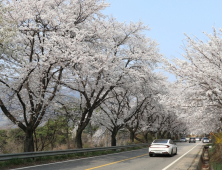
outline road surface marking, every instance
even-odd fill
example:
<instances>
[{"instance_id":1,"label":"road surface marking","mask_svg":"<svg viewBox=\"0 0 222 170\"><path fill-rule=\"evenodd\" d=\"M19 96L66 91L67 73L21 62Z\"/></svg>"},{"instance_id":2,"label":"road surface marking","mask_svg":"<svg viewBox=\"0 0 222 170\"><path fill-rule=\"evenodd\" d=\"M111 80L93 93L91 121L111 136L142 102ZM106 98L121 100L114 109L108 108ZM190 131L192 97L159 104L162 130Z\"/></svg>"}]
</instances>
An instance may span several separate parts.
<instances>
[{"instance_id":1,"label":"road surface marking","mask_svg":"<svg viewBox=\"0 0 222 170\"><path fill-rule=\"evenodd\" d=\"M95 158L107 156L119 154L124 153L130 152L134 152L139 150L143 150L144 148L140 149L138 149L134 150L121 152L109 154L96 156L83 158L75 159L71 159L66 161L62 161L53 163L43 164L31 166L19 168L13 169L10 170L20 170L24 169L37 167L51 165L55 164L59 164L68 162L72 162L82 160ZM147 149L146 147L145 149Z\"/></svg>"},{"instance_id":2,"label":"road surface marking","mask_svg":"<svg viewBox=\"0 0 222 170\"><path fill-rule=\"evenodd\" d=\"M197 146L200 144L198 144L184 154L173 162L163 169L161 170L166 170L167 169L179 160L191 151Z\"/></svg>"},{"instance_id":3,"label":"road surface marking","mask_svg":"<svg viewBox=\"0 0 222 170\"><path fill-rule=\"evenodd\" d=\"M100 166L94 167L87 169L84 170L91 170L96 169L102 167L107 166L121 162L133 159L145 156L145 155L149 155L147 154L149 153L138 156L126 159L114 162L106 164Z\"/></svg>"}]
</instances>

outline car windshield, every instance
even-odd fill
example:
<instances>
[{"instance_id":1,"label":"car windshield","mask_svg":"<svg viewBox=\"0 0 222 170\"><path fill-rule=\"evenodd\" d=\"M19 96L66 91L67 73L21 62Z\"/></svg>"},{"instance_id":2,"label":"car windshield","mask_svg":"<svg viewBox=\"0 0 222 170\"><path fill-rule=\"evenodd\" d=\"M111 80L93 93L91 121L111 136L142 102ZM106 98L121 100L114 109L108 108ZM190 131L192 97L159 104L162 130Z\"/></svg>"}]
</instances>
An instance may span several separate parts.
<instances>
[{"instance_id":1,"label":"car windshield","mask_svg":"<svg viewBox=\"0 0 222 170\"><path fill-rule=\"evenodd\" d=\"M186 138L182 138L180 139L184 139Z\"/></svg>"},{"instance_id":2,"label":"car windshield","mask_svg":"<svg viewBox=\"0 0 222 170\"><path fill-rule=\"evenodd\" d=\"M152 142L154 143L167 143L168 141L168 139L157 139Z\"/></svg>"},{"instance_id":3,"label":"car windshield","mask_svg":"<svg viewBox=\"0 0 222 170\"><path fill-rule=\"evenodd\" d=\"M205 139L209 139L206 137L202 138Z\"/></svg>"}]
</instances>

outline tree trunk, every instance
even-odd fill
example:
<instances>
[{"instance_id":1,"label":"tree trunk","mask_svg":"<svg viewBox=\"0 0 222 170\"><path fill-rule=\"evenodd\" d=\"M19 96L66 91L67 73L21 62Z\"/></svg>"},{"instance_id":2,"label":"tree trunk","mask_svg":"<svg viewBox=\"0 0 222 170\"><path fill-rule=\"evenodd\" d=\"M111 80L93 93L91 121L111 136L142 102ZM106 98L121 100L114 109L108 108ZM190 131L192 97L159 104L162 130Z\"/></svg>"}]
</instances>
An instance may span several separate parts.
<instances>
[{"instance_id":1,"label":"tree trunk","mask_svg":"<svg viewBox=\"0 0 222 170\"><path fill-rule=\"evenodd\" d=\"M38 143L35 131L34 132L34 140L35 138L34 143L35 147L35 151L38 151Z\"/></svg>"},{"instance_id":2,"label":"tree trunk","mask_svg":"<svg viewBox=\"0 0 222 170\"><path fill-rule=\"evenodd\" d=\"M86 110L83 115L86 115L82 117L79 126L78 124L78 128L76 132L75 145L76 143L77 148L81 148L83 147L82 144L82 140L81 136L82 138L82 133L83 131L89 123L90 122L93 111L95 108L91 108L91 110L86 109ZM87 118L86 116L87 114Z\"/></svg>"},{"instance_id":3,"label":"tree trunk","mask_svg":"<svg viewBox=\"0 0 222 170\"><path fill-rule=\"evenodd\" d=\"M135 135L135 133L131 131L130 132L130 139L132 143L134 143Z\"/></svg>"},{"instance_id":4,"label":"tree trunk","mask_svg":"<svg viewBox=\"0 0 222 170\"><path fill-rule=\"evenodd\" d=\"M168 131L164 131L161 135L162 140L163 139L165 135L167 132Z\"/></svg>"},{"instance_id":5,"label":"tree trunk","mask_svg":"<svg viewBox=\"0 0 222 170\"><path fill-rule=\"evenodd\" d=\"M52 141L50 145L51 145L51 150L55 149L54 148L54 145Z\"/></svg>"},{"instance_id":6,"label":"tree trunk","mask_svg":"<svg viewBox=\"0 0 222 170\"><path fill-rule=\"evenodd\" d=\"M170 132L168 132L167 137L169 139L171 139L171 135Z\"/></svg>"},{"instance_id":7,"label":"tree trunk","mask_svg":"<svg viewBox=\"0 0 222 170\"><path fill-rule=\"evenodd\" d=\"M69 130L67 126L66 130L66 134L67 142L67 149L70 149L70 145L69 134Z\"/></svg>"},{"instance_id":8,"label":"tree trunk","mask_svg":"<svg viewBox=\"0 0 222 170\"><path fill-rule=\"evenodd\" d=\"M177 140L177 135L178 134L174 133L174 139L172 140Z\"/></svg>"},{"instance_id":9,"label":"tree trunk","mask_svg":"<svg viewBox=\"0 0 222 170\"><path fill-rule=\"evenodd\" d=\"M76 143L77 148L82 148L83 147L82 144L82 140L81 136L82 136L83 129L78 129L76 133L75 143Z\"/></svg>"},{"instance_id":10,"label":"tree trunk","mask_svg":"<svg viewBox=\"0 0 222 170\"><path fill-rule=\"evenodd\" d=\"M116 129L115 127L111 133L111 146L116 146L116 136L118 131L117 127Z\"/></svg>"},{"instance_id":11,"label":"tree trunk","mask_svg":"<svg viewBox=\"0 0 222 170\"><path fill-rule=\"evenodd\" d=\"M161 137L162 133L160 130L157 134L157 138L160 138L158 137L163 138Z\"/></svg>"},{"instance_id":12,"label":"tree trunk","mask_svg":"<svg viewBox=\"0 0 222 170\"><path fill-rule=\"evenodd\" d=\"M111 146L116 146L116 136L112 134L111 139Z\"/></svg>"},{"instance_id":13,"label":"tree trunk","mask_svg":"<svg viewBox=\"0 0 222 170\"><path fill-rule=\"evenodd\" d=\"M25 133L24 149L24 152L34 152L34 147L33 132L35 131L28 129L27 129Z\"/></svg>"},{"instance_id":14,"label":"tree trunk","mask_svg":"<svg viewBox=\"0 0 222 170\"><path fill-rule=\"evenodd\" d=\"M146 143L148 143L148 133L144 133L146 134L143 134L143 136L145 140Z\"/></svg>"},{"instance_id":15,"label":"tree trunk","mask_svg":"<svg viewBox=\"0 0 222 170\"><path fill-rule=\"evenodd\" d=\"M154 131L150 132L152 136L152 140L155 140L156 139L155 134L157 132L152 132Z\"/></svg>"}]
</instances>

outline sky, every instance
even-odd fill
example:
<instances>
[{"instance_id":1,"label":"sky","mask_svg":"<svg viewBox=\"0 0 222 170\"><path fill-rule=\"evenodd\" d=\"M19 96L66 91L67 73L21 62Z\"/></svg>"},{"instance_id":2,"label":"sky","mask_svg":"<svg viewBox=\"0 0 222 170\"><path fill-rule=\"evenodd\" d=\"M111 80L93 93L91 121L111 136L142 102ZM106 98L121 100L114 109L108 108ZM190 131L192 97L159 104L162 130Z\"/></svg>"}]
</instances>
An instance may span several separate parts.
<instances>
[{"instance_id":1,"label":"sky","mask_svg":"<svg viewBox=\"0 0 222 170\"><path fill-rule=\"evenodd\" d=\"M128 22L132 21L135 22L142 21L145 25L149 25L151 30L145 34L151 38L156 40L159 43L160 53L164 54L168 59L177 58L183 59L181 55L185 52L183 48L186 41L185 40L186 36L183 34L185 33L189 36L193 37L195 36L199 39L206 41L207 37L202 32L213 33L213 28L214 26L217 30L222 27L222 0L107 0L108 3L110 3L110 7L107 8L102 12L107 15L111 15L115 18L120 22ZM175 77L167 73L165 74L169 77L168 81L175 81Z\"/></svg>"}]
</instances>

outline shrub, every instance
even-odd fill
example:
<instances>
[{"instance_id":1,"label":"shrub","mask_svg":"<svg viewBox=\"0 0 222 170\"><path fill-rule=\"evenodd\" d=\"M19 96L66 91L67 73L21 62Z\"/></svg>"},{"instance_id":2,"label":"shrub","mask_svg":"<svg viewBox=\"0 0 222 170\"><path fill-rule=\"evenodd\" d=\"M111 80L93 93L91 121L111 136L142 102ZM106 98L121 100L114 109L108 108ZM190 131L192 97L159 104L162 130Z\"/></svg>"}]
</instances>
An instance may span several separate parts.
<instances>
[{"instance_id":1,"label":"shrub","mask_svg":"<svg viewBox=\"0 0 222 170\"><path fill-rule=\"evenodd\" d=\"M217 166L215 167L219 167L219 163L222 167L221 161L222 163L222 133L220 132L221 133L214 134L215 142L215 143L210 151L211 159L210 157L211 164Z\"/></svg>"}]
</instances>

